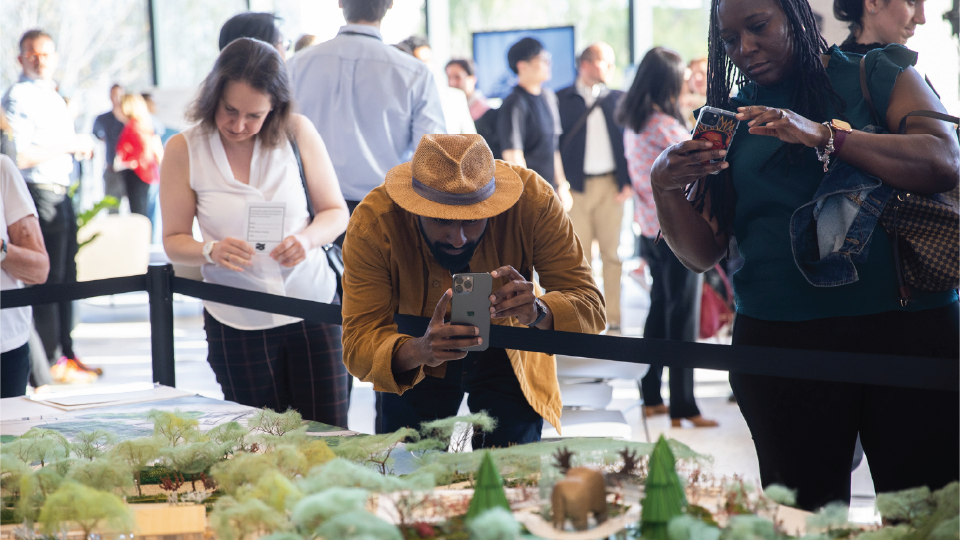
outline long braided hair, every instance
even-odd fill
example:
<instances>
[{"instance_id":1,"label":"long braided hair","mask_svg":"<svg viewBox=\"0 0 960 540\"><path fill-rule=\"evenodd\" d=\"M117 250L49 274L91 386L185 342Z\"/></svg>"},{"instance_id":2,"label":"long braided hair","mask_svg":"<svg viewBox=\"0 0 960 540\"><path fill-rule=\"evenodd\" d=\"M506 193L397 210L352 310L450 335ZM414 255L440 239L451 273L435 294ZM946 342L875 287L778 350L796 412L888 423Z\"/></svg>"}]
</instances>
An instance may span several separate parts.
<instances>
[{"instance_id":1,"label":"long braided hair","mask_svg":"<svg viewBox=\"0 0 960 540\"><path fill-rule=\"evenodd\" d=\"M846 105L842 97L835 92L820 57L828 51L827 41L821 35L809 4L807 0L778 0L791 27L794 43L795 70L803 84L794 85L792 103L794 112L814 121L821 122L826 120L827 99L831 100L834 107L841 115ZM753 83L738 69L727 55L720 35L718 10L721 0L711 0L708 46L707 106L731 110L730 96L734 85L741 88ZM711 215L716 217L721 229L729 232L732 201L724 201L724 185L730 178L730 168L717 175L709 175L704 181L696 183L697 189L692 199L697 210L702 212L706 196L711 197ZM804 145L783 143L764 165L763 169L774 163L792 165L801 161Z\"/></svg>"}]
</instances>

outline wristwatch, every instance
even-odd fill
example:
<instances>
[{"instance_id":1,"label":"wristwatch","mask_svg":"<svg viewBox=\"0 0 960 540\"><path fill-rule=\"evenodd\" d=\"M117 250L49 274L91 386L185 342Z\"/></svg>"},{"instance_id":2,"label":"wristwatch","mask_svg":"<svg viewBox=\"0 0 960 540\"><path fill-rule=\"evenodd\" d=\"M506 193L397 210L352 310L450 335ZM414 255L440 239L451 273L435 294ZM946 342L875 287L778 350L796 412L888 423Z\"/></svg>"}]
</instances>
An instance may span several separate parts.
<instances>
[{"instance_id":1,"label":"wristwatch","mask_svg":"<svg viewBox=\"0 0 960 540\"><path fill-rule=\"evenodd\" d=\"M212 259L211 254L213 250L215 245L219 241L210 241L205 243L202 250L202 253L205 259L211 264L216 264L216 262Z\"/></svg>"},{"instance_id":2,"label":"wristwatch","mask_svg":"<svg viewBox=\"0 0 960 540\"><path fill-rule=\"evenodd\" d=\"M834 148L833 153L838 153L844 142L846 135L854 131L849 123L838 119L832 119L829 123L825 124L834 132Z\"/></svg>"},{"instance_id":3,"label":"wristwatch","mask_svg":"<svg viewBox=\"0 0 960 540\"><path fill-rule=\"evenodd\" d=\"M835 119L821 124L828 128L830 135L828 140L825 144L822 152L819 146L815 148L817 159L823 163L823 173L827 172L831 155L838 152L847 134L852 131L850 124L842 120Z\"/></svg>"},{"instance_id":4,"label":"wristwatch","mask_svg":"<svg viewBox=\"0 0 960 540\"><path fill-rule=\"evenodd\" d=\"M528 327L533 328L541 322L545 318L547 314L547 310L546 306L540 298L536 298L534 301L534 305L538 313L537 317L534 321L527 325Z\"/></svg>"}]
</instances>

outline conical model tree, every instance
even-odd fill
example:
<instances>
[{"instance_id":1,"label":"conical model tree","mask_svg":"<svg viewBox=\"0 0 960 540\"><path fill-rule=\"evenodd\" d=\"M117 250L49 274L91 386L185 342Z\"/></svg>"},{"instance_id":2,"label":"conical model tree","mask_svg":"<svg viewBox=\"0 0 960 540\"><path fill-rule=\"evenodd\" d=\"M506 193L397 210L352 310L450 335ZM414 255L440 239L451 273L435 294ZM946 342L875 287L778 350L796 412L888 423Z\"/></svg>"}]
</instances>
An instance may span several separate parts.
<instances>
[{"instance_id":1,"label":"conical model tree","mask_svg":"<svg viewBox=\"0 0 960 540\"><path fill-rule=\"evenodd\" d=\"M473 498L465 518L468 521L488 510L499 507L511 511L503 487L503 481L491 457L490 453L486 452L477 474Z\"/></svg>"},{"instance_id":2,"label":"conical model tree","mask_svg":"<svg viewBox=\"0 0 960 540\"><path fill-rule=\"evenodd\" d=\"M646 496L643 502L641 518L641 528L642 538L649 540L668 540L667 526L671 519L682 514L687 502L680 480L675 468L675 459L669 447L665 438L661 435L650 458L648 474L645 487Z\"/></svg>"}]
</instances>

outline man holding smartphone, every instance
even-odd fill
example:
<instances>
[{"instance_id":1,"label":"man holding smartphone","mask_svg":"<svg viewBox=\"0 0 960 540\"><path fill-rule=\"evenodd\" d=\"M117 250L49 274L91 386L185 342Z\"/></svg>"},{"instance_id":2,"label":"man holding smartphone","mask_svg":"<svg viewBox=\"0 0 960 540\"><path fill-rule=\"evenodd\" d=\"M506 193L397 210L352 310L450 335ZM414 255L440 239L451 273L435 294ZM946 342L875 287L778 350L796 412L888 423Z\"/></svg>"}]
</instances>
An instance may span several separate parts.
<instances>
[{"instance_id":1,"label":"man holding smartphone","mask_svg":"<svg viewBox=\"0 0 960 540\"><path fill-rule=\"evenodd\" d=\"M496 160L479 135L424 135L411 162L390 169L384 184L371 191L357 208L348 227L343 250L345 264L343 310L344 363L351 374L372 383L381 396L376 431L389 432L404 427L418 428L421 422L455 415L466 391L471 411L485 410L499 422L496 430L474 436L474 447L497 447L539 441L544 419L559 429L561 402L554 357L545 354L495 348L467 353L460 349L482 344L476 327L444 322L452 297L452 273L487 273L493 278L490 314L493 324L598 334L606 325L603 297L594 282L583 249L552 187L532 170ZM399 333L393 319L396 313L432 317L425 334L420 339ZM530 281L535 270L540 284Z\"/></svg>"}]
</instances>

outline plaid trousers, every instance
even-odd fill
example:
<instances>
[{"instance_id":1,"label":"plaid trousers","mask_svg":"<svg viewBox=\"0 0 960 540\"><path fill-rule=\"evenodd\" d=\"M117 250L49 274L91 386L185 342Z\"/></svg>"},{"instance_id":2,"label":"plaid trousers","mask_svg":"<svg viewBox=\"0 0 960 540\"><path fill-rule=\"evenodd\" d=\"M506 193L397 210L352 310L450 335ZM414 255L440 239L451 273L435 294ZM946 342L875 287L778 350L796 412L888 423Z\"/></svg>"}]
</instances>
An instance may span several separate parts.
<instances>
[{"instance_id":1,"label":"plaid trousers","mask_svg":"<svg viewBox=\"0 0 960 540\"><path fill-rule=\"evenodd\" d=\"M279 412L292 408L298 411L304 418L346 428L349 403L348 381L349 377L342 359L342 331L340 326L302 321L275 328L262 330L240 330L221 323L204 310L204 319L208 345L208 361L222 387L225 399L253 407L267 407Z\"/></svg>"}]
</instances>

